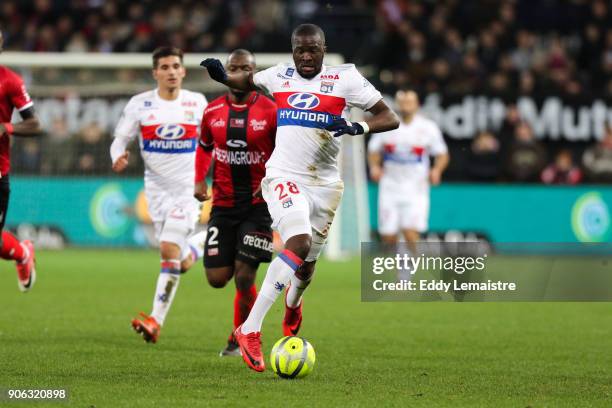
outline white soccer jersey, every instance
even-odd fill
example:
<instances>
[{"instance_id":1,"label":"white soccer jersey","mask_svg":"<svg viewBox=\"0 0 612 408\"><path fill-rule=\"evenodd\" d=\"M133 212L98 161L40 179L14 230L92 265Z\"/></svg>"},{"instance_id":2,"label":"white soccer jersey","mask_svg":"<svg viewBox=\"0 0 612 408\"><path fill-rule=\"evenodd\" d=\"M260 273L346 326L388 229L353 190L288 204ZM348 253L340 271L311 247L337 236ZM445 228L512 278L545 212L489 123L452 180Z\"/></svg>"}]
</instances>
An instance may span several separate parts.
<instances>
[{"instance_id":1,"label":"white soccer jersey","mask_svg":"<svg viewBox=\"0 0 612 408\"><path fill-rule=\"evenodd\" d=\"M447 153L447 148L440 130L433 121L421 115L417 114L410 123L401 122L397 129L373 135L368 145L368 151L381 153L383 157L383 176L380 183L382 188L389 186L399 193L396 188L401 187L403 191L422 192L427 192L429 185L430 156L435 156Z\"/></svg>"},{"instance_id":2,"label":"white soccer jersey","mask_svg":"<svg viewBox=\"0 0 612 408\"><path fill-rule=\"evenodd\" d=\"M145 166L145 190L150 192L159 191L180 195L193 195L195 164L195 154L203 111L207 104L204 95L186 90L181 90L177 99L170 101L160 98L156 89L133 96L124 109L114 133L116 139L111 148L113 163L131 140L138 137L141 153Z\"/></svg>"},{"instance_id":3,"label":"white soccer jersey","mask_svg":"<svg viewBox=\"0 0 612 408\"><path fill-rule=\"evenodd\" d=\"M340 148L340 140L324 129L337 116L347 117L348 109L354 106L367 111L383 97L357 70L353 64L345 64L337 66L323 66L321 72L313 79L305 79L298 74L294 64L283 63L257 73L253 77L255 85L268 91L274 98L278 107L277 122L276 146L266 165L266 177L284 177L288 175L304 183L314 185L322 185L334 183L340 179L337 163L337 158Z\"/></svg>"}]
</instances>

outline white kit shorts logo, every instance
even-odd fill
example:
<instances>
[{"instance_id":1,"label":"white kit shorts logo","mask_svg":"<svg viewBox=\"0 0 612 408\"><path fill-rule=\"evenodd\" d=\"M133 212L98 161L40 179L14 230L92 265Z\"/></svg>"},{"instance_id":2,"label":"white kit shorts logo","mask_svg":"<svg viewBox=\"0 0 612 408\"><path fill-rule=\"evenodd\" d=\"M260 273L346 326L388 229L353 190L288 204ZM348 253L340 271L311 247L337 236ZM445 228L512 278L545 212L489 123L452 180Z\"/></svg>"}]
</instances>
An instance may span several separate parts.
<instances>
[{"instance_id":1,"label":"white kit shorts logo","mask_svg":"<svg viewBox=\"0 0 612 408\"><path fill-rule=\"evenodd\" d=\"M186 131L184 127L178 124L164 124L157 127L155 131L156 136L162 139L167 140L176 140L181 138L185 135Z\"/></svg>"},{"instance_id":2,"label":"white kit shorts logo","mask_svg":"<svg viewBox=\"0 0 612 408\"><path fill-rule=\"evenodd\" d=\"M320 104L320 100L316 95L309 93L294 93L288 97L287 101L290 106L296 109L305 110L310 110L316 108Z\"/></svg>"}]
</instances>

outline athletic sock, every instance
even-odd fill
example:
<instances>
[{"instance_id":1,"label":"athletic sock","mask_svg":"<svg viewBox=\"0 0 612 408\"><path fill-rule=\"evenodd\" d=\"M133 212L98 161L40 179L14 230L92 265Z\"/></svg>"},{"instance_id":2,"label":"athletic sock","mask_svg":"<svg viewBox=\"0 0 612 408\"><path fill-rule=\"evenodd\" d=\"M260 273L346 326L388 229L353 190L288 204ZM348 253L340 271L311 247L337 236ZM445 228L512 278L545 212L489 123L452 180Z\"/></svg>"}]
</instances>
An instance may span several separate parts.
<instances>
[{"instance_id":1,"label":"athletic sock","mask_svg":"<svg viewBox=\"0 0 612 408\"><path fill-rule=\"evenodd\" d=\"M310 283L312 278L312 277L306 280L301 280L295 275L290 278L291 284L287 292L286 301L286 305L290 308L295 308L299 306L302 300L303 293Z\"/></svg>"},{"instance_id":2,"label":"athletic sock","mask_svg":"<svg viewBox=\"0 0 612 408\"><path fill-rule=\"evenodd\" d=\"M181 262L178 260L163 260L161 263L161 270L158 278L156 290L153 303L153 310L151 315L157 322L160 326L163 325L165 319L176 293L180 278L180 266Z\"/></svg>"},{"instance_id":3,"label":"athletic sock","mask_svg":"<svg viewBox=\"0 0 612 408\"><path fill-rule=\"evenodd\" d=\"M29 255L27 249L21 243L12 233L3 230L2 235L2 245L0 249L0 257L4 259L10 260L14 260L21 263L25 261Z\"/></svg>"},{"instance_id":4,"label":"athletic sock","mask_svg":"<svg viewBox=\"0 0 612 408\"><path fill-rule=\"evenodd\" d=\"M255 283L251 287L246 290L241 290L237 289L234 301L234 329L241 325L247 318L255 302L257 295L257 289Z\"/></svg>"},{"instance_id":5,"label":"athletic sock","mask_svg":"<svg viewBox=\"0 0 612 408\"><path fill-rule=\"evenodd\" d=\"M270 308L297 270L302 265L303 260L289 250L285 249L270 263L263 283L254 305L247 319L242 326L242 333L261 332L261 327L265 316Z\"/></svg>"}]
</instances>

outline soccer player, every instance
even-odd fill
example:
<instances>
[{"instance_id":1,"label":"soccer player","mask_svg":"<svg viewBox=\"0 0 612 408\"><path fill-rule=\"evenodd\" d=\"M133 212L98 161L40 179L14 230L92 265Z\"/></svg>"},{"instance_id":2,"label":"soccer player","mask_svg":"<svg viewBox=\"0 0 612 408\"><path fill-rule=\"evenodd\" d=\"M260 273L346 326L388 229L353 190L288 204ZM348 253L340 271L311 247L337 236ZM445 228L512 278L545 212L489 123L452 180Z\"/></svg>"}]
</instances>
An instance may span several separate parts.
<instances>
[{"instance_id":1,"label":"soccer player","mask_svg":"<svg viewBox=\"0 0 612 408\"><path fill-rule=\"evenodd\" d=\"M240 351L232 333L247 318L257 295L255 280L259 262L270 262L273 250L271 225L272 221L265 202L259 193L261 180L265 173L265 163L269 158L274 147L276 128L276 106L270 99L256 92L249 92L230 88L229 92L211 102L206 109L202 120L200 146L196 154L196 174L195 197L201 201L209 199L205 178L214 154L215 162L213 176L213 202L204 251L204 262L207 278L212 287L222 288L234 277L236 292L234 303L234 329L229 337L227 346L221 351L220 356L240 356ZM255 72L255 59L249 51L238 49L231 53L226 64L227 72Z\"/></svg>"},{"instance_id":2,"label":"soccer player","mask_svg":"<svg viewBox=\"0 0 612 408\"><path fill-rule=\"evenodd\" d=\"M390 248L396 248L398 235L401 230L410 252L416 256L416 246L421 234L427 230L428 224L430 201L429 193L430 185L438 185L449 162L448 150L440 130L434 122L419 113L419 99L415 91L397 91L396 102L401 118L399 129L373 135L368 145L368 159L371 179L379 183L379 198L378 203L379 223L378 227L383 243ZM430 156L434 156L434 164L430 166Z\"/></svg>"},{"instance_id":3,"label":"soccer player","mask_svg":"<svg viewBox=\"0 0 612 408\"><path fill-rule=\"evenodd\" d=\"M0 65L0 228L1 234L0 257L7 260L14 260L16 264L18 288L23 292L30 290L35 282L36 277L35 264L35 254L34 247L31 241L25 240L21 242L11 233L3 230L9 203L10 188L9 184L10 162L10 136L36 136L42 132L39 121L35 114L32 101L20 76L6 67ZM13 109L17 109L23 121L16 123L11 123ZM0 53L3 46L3 37L0 31Z\"/></svg>"},{"instance_id":4,"label":"soccer player","mask_svg":"<svg viewBox=\"0 0 612 408\"><path fill-rule=\"evenodd\" d=\"M180 274L188 270L197 259L202 256L202 248L198 243L203 240L204 232L191 236L199 215L200 203L193 197L195 156L201 118L207 102L202 94L180 88L186 73L183 63L183 51L173 47L160 47L153 52L153 76L157 83L157 88L132 97L126 106L114 133L114 140L110 149L113 170L120 174L128 165L129 153L126 149L129 143L138 136L141 154L145 165L144 183L148 207L160 246L161 267L153 302L153 309L150 317L141 312L142 319L132 319L132 328L143 337L146 342L156 342L178 287Z\"/></svg>"},{"instance_id":5,"label":"soccer player","mask_svg":"<svg viewBox=\"0 0 612 408\"><path fill-rule=\"evenodd\" d=\"M286 311L283 321L283 332L287 335L296 335L302 322L302 294L309 284L313 275L316 261L327 239L328 233L343 192L343 184L340 178L337 163L341 135L362 135L369 132L383 132L397 127L399 123L395 114L383 101L380 93L359 73L353 64L334 66L322 65L326 50L324 33L317 25L301 24L292 32L293 63L283 63L255 74L247 72L225 72L221 63L214 58L202 61L212 78L233 88L245 90L265 89L274 96L278 109L276 146L266 166L266 174L261 184L263 195L273 220L273 227L278 230L286 248L271 262L255 303L246 321L235 330L235 336L247 365L253 370L264 371L265 367L261 350L260 330L264 317L280 293L290 283L285 300ZM349 108L354 105L373 114L367 121L353 123L345 119Z\"/></svg>"}]
</instances>

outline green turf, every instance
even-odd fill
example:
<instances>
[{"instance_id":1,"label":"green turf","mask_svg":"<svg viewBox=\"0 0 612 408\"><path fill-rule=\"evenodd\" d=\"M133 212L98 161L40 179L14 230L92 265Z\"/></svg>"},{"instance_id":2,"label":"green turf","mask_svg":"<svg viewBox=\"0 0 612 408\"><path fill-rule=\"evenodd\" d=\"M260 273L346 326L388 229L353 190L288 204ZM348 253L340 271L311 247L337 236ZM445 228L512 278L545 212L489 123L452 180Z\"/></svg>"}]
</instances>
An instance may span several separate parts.
<instances>
[{"instance_id":1,"label":"green turf","mask_svg":"<svg viewBox=\"0 0 612 408\"><path fill-rule=\"evenodd\" d=\"M604 303L360 303L358 262L346 263L322 262L305 300L305 319L301 334L314 344L318 359L313 374L302 380L281 380L270 371L260 374L248 370L241 360L217 357L231 327L233 288L213 289L206 284L199 266L184 276L158 345L147 345L132 332L128 322L140 309L149 312L159 262L155 252L65 250L39 253L39 281L31 293L19 294L11 264L3 263L0 279L0 388L66 388L70 391L69 403L32 404L36 406L122 407L249 406L357 406L372 407L395 406L485 406L506 407L610 406L612 395L612 306ZM263 341L266 354L280 334L281 302L277 302L265 322Z\"/></svg>"}]
</instances>

